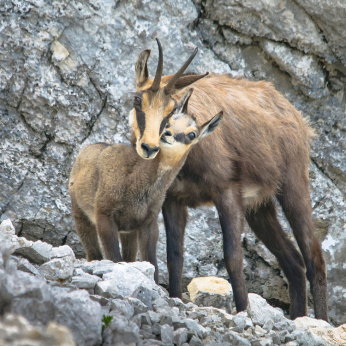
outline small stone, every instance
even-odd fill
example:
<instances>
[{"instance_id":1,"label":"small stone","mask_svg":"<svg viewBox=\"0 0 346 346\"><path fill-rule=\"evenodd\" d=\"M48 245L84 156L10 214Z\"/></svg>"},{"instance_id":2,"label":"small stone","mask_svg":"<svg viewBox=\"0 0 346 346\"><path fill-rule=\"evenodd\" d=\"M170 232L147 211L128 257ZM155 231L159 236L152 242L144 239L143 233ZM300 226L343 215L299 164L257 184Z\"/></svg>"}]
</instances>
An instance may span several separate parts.
<instances>
[{"instance_id":1,"label":"small stone","mask_svg":"<svg viewBox=\"0 0 346 346\"><path fill-rule=\"evenodd\" d=\"M62 245L64 246L54 247L53 248L51 254L51 258L62 258L66 260L74 261L75 259L75 255L73 251L70 246L66 245Z\"/></svg>"},{"instance_id":2,"label":"small stone","mask_svg":"<svg viewBox=\"0 0 346 346\"><path fill-rule=\"evenodd\" d=\"M272 331L270 331L267 336L269 337L267 338L271 338L273 342L273 344L277 345L281 344L281 340L279 336L276 332Z\"/></svg>"},{"instance_id":3,"label":"small stone","mask_svg":"<svg viewBox=\"0 0 346 346\"><path fill-rule=\"evenodd\" d=\"M83 272L83 275L73 276L71 280L71 284L81 289L94 289L97 282L101 280L98 276L89 274Z\"/></svg>"},{"instance_id":4,"label":"small stone","mask_svg":"<svg viewBox=\"0 0 346 346\"><path fill-rule=\"evenodd\" d=\"M262 327L268 319L272 319L275 324L283 320L288 320L284 316L282 311L272 307L267 303L265 299L256 294L250 293L248 294L249 302L247 311L254 324L258 324Z\"/></svg>"},{"instance_id":5,"label":"small stone","mask_svg":"<svg viewBox=\"0 0 346 346\"><path fill-rule=\"evenodd\" d=\"M136 298L132 297L128 297L127 299L129 303L133 306L134 310L134 315L147 312L149 309L143 302Z\"/></svg>"},{"instance_id":6,"label":"small stone","mask_svg":"<svg viewBox=\"0 0 346 346\"><path fill-rule=\"evenodd\" d=\"M262 338L260 339L255 341L250 344L253 346L269 346L273 345L273 343L271 339L267 338Z\"/></svg>"},{"instance_id":7,"label":"small stone","mask_svg":"<svg viewBox=\"0 0 346 346\"><path fill-rule=\"evenodd\" d=\"M19 270L36 275L41 275L37 269L25 258L21 258L18 263L17 268Z\"/></svg>"},{"instance_id":8,"label":"small stone","mask_svg":"<svg viewBox=\"0 0 346 346\"><path fill-rule=\"evenodd\" d=\"M32 242L24 241L19 240L20 247L14 252L15 255L19 255L25 257L23 258L27 258L30 262L38 264L42 264L50 260L52 252L53 246L49 244L45 243L40 240L37 241L33 243Z\"/></svg>"},{"instance_id":9,"label":"small stone","mask_svg":"<svg viewBox=\"0 0 346 346\"><path fill-rule=\"evenodd\" d=\"M174 329L173 327L166 324L165 325L161 325L161 339L164 344L168 344L168 345L172 344L173 338L173 333Z\"/></svg>"},{"instance_id":10,"label":"small stone","mask_svg":"<svg viewBox=\"0 0 346 346\"><path fill-rule=\"evenodd\" d=\"M152 334L156 335L160 335L161 331L161 325L160 327L159 323L155 323L151 326L151 330Z\"/></svg>"},{"instance_id":11,"label":"small stone","mask_svg":"<svg viewBox=\"0 0 346 346\"><path fill-rule=\"evenodd\" d=\"M52 260L41 265L39 269L40 274L44 276L47 280L57 281L58 280L66 280L72 277L74 269L73 263L70 261L65 261L64 259L56 258Z\"/></svg>"},{"instance_id":12,"label":"small stone","mask_svg":"<svg viewBox=\"0 0 346 346\"><path fill-rule=\"evenodd\" d=\"M264 336L267 332L262 328L258 325L256 325L254 330L253 333L254 336L259 337L259 338Z\"/></svg>"},{"instance_id":13,"label":"small stone","mask_svg":"<svg viewBox=\"0 0 346 346\"><path fill-rule=\"evenodd\" d=\"M182 345L183 343L187 341L188 337L187 333L187 329L185 328L179 328L173 332L173 344L174 344L178 346Z\"/></svg>"},{"instance_id":14,"label":"small stone","mask_svg":"<svg viewBox=\"0 0 346 346\"><path fill-rule=\"evenodd\" d=\"M110 314L115 315L120 315L124 316L128 321L134 314L134 309L133 307L128 301L119 299L112 299L110 307Z\"/></svg>"},{"instance_id":15,"label":"small stone","mask_svg":"<svg viewBox=\"0 0 346 346\"><path fill-rule=\"evenodd\" d=\"M264 323L263 328L263 329L267 331L268 332L272 330L274 325L274 323L272 319L269 319Z\"/></svg>"},{"instance_id":16,"label":"small stone","mask_svg":"<svg viewBox=\"0 0 346 346\"><path fill-rule=\"evenodd\" d=\"M194 337L193 335L189 343L189 346L203 346L203 344L201 340L194 335Z\"/></svg>"}]
</instances>

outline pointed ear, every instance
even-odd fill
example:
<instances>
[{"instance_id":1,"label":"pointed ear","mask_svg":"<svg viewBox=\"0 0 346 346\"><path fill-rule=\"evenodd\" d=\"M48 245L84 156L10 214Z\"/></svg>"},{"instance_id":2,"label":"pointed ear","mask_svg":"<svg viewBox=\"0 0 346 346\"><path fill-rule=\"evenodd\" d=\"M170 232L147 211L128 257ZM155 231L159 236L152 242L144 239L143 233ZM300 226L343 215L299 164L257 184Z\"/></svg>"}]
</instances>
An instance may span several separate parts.
<instances>
[{"instance_id":1,"label":"pointed ear","mask_svg":"<svg viewBox=\"0 0 346 346\"><path fill-rule=\"evenodd\" d=\"M145 50L140 53L140 54L136 63L135 68L136 89L138 90L139 89L148 81L149 77L147 63L147 61L150 55L151 50Z\"/></svg>"},{"instance_id":2,"label":"pointed ear","mask_svg":"<svg viewBox=\"0 0 346 346\"><path fill-rule=\"evenodd\" d=\"M212 119L208 121L201 126L200 135L199 133L198 141L204 137L210 134L217 128L221 121L223 117L223 111L220 111L219 113L215 115Z\"/></svg>"},{"instance_id":3,"label":"pointed ear","mask_svg":"<svg viewBox=\"0 0 346 346\"><path fill-rule=\"evenodd\" d=\"M205 77L210 73L208 72L204 73L206 74L201 74L199 75L195 74L187 75L180 77L175 84L173 90L171 91L171 95L174 95L179 93L183 91L192 84Z\"/></svg>"},{"instance_id":4,"label":"pointed ear","mask_svg":"<svg viewBox=\"0 0 346 346\"><path fill-rule=\"evenodd\" d=\"M188 102L192 94L193 90L193 88L190 88L188 92L184 94L184 95L179 103L179 104L177 108L176 113L180 113L187 114L187 112Z\"/></svg>"}]
</instances>

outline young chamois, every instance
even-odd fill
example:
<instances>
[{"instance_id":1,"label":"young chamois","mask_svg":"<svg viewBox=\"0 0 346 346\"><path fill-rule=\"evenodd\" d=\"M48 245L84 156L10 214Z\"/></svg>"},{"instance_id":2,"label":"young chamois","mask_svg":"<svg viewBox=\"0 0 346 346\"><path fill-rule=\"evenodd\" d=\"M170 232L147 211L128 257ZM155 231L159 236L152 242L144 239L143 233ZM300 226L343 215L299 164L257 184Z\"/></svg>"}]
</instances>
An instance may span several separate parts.
<instances>
[{"instance_id":1,"label":"young chamois","mask_svg":"<svg viewBox=\"0 0 346 346\"><path fill-rule=\"evenodd\" d=\"M217 208L223 236L224 259L233 289L237 311L245 310L248 302L243 270L243 256L241 241L245 218L257 236L276 257L289 282L291 319L307 314L306 275L310 283L316 318L328 320L326 270L321 247L314 233L309 188L309 142L313 132L301 115L271 84L263 81L255 82L242 79L234 79L227 75L207 75L182 74L196 54L196 50L176 74L162 77L163 57L161 45L158 41L159 61L154 81L149 79L147 64L150 52L146 50L140 54L135 69L137 98L140 98L130 115L130 121L133 127L133 142L139 155L145 158L154 158L160 146L160 129L166 122L185 88L194 82L194 92L189 103L189 109L195 116L198 123L203 123L209 114L224 110L224 119L216 135L211 136L192 149L183 167L169 189L162 209L167 234L167 261L169 273L169 290L172 297L181 297L181 279L183 263L183 240L187 217L187 207L194 208L202 204L212 202ZM301 252L296 249L278 223L274 199L279 201L292 229Z\"/></svg>"},{"instance_id":2,"label":"young chamois","mask_svg":"<svg viewBox=\"0 0 346 346\"><path fill-rule=\"evenodd\" d=\"M191 147L204 137L214 131L222 118L222 111L201 126L197 126L194 117L186 113L188 101L192 93L191 89L183 97L171 115L170 123L166 123L162 130L160 142L160 151L154 160L145 160L138 155L133 147L119 144L115 145L110 145L103 143L89 145L83 148L78 155L70 175L69 189L72 205L72 210L77 232L86 251L88 261L102 259L101 251L98 240L99 235L106 258L117 262L122 260L132 262L136 260L138 243L142 260L148 261L155 266L155 279L158 283L158 270L156 258L156 248L158 236L157 218L165 198L166 191L180 170ZM119 233L122 246L122 257L119 248ZM141 107L139 102L136 107Z\"/></svg>"}]
</instances>

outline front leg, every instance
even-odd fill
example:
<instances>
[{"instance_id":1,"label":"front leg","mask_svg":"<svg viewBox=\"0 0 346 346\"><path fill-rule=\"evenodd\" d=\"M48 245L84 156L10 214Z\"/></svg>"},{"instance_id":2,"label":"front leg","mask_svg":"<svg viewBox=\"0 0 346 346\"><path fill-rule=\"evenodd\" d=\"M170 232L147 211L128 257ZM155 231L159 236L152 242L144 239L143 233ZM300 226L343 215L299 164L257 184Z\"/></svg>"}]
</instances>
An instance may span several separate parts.
<instances>
[{"instance_id":1,"label":"front leg","mask_svg":"<svg viewBox=\"0 0 346 346\"><path fill-rule=\"evenodd\" d=\"M175 297L182 298L182 272L183 266L184 236L187 219L187 210L186 206L182 205L173 197L167 195L166 199L163 205L162 211L166 230L167 254L167 263L169 275L169 287L170 297Z\"/></svg>"},{"instance_id":2,"label":"front leg","mask_svg":"<svg viewBox=\"0 0 346 346\"><path fill-rule=\"evenodd\" d=\"M219 214L219 217L223 235L224 260L230 279L233 291L236 308L238 312L246 310L248 302L248 296L243 271L243 253L241 245L241 235L244 229L244 216L245 216L240 186L237 183L223 191L219 191L215 195L214 202Z\"/></svg>"},{"instance_id":3,"label":"front leg","mask_svg":"<svg viewBox=\"0 0 346 346\"><path fill-rule=\"evenodd\" d=\"M138 242L137 231L129 231L131 232L126 232L120 233L120 239L122 247L122 255L123 261L128 262L134 262L136 261L138 246Z\"/></svg>"},{"instance_id":4,"label":"front leg","mask_svg":"<svg viewBox=\"0 0 346 346\"><path fill-rule=\"evenodd\" d=\"M122 261L119 246L119 235L118 228L116 224L112 215L97 209L96 212L96 226L97 232L100 238L102 246L104 250L106 258L115 262L119 262Z\"/></svg>"},{"instance_id":5,"label":"front leg","mask_svg":"<svg viewBox=\"0 0 346 346\"><path fill-rule=\"evenodd\" d=\"M154 278L156 283L158 284L159 272L157 263L156 250L159 233L157 222L157 217L154 222L153 220L149 225L138 230L138 241L141 258L142 261L147 261L151 263L155 267L155 271Z\"/></svg>"}]
</instances>

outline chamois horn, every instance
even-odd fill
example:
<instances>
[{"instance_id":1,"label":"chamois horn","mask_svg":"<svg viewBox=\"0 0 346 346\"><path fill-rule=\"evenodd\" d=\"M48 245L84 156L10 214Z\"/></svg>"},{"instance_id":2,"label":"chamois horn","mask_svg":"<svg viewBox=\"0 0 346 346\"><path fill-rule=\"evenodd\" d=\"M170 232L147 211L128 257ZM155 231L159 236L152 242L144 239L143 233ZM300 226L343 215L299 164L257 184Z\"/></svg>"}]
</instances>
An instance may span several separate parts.
<instances>
[{"instance_id":1,"label":"chamois horn","mask_svg":"<svg viewBox=\"0 0 346 346\"><path fill-rule=\"evenodd\" d=\"M198 51L198 48L196 47L193 53L183 65L170 80L164 89L167 96L168 95L173 91L174 86L180 77L182 76L186 69L189 65L196 55Z\"/></svg>"},{"instance_id":2,"label":"chamois horn","mask_svg":"<svg viewBox=\"0 0 346 346\"><path fill-rule=\"evenodd\" d=\"M159 58L156 72L154 80L152 84L151 89L153 92L157 92L159 89L161 81L163 69L163 56L162 47L160 42L158 38L156 38L157 43L159 52Z\"/></svg>"}]
</instances>

